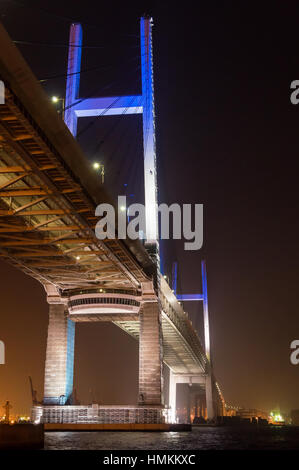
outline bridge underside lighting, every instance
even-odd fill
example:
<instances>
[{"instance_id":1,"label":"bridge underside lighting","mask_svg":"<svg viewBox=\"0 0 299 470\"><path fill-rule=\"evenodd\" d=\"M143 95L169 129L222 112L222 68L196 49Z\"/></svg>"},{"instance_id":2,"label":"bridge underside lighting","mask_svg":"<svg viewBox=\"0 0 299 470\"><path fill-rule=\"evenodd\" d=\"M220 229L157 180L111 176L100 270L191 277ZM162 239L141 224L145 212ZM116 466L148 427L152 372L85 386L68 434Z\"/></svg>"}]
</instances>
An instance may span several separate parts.
<instances>
[{"instance_id":1,"label":"bridge underside lighting","mask_svg":"<svg viewBox=\"0 0 299 470\"><path fill-rule=\"evenodd\" d=\"M85 316L95 315L100 319L103 314L107 320L107 316L111 316L111 320L112 322L116 315L131 315L135 317L139 314L140 304L139 299L132 295L102 294L97 294L93 295L79 295L71 297L68 304L70 316Z\"/></svg>"},{"instance_id":2,"label":"bridge underside lighting","mask_svg":"<svg viewBox=\"0 0 299 470\"><path fill-rule=\"evenodd\" d=\"M94 314L100 315L103 314L110 314L113 318L113 315L121 313L134 313L138 314L139 309L137 308L120 308L115 306L111 306L111 308L103 307L96 307L80 309L74 309L70 311L70 315L75 314L75 315Z\"/></svg>"}]
</instances>

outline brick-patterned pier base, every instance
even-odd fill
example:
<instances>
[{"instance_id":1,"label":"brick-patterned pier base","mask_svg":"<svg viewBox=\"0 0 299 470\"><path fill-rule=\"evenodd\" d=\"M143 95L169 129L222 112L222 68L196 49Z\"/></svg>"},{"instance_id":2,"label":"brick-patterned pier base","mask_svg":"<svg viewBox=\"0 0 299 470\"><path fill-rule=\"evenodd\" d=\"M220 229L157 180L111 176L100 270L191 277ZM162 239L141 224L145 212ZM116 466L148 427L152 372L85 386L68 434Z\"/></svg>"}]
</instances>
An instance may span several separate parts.
<instances>
[{"instance_id":1,"label":"brick-patterned pier base","mask_svg":"<svg viewBox=\"0 0 299 470\"><path fill-rule=\"evenodd\" d=\"M71 396L73 387L74 348L75 324L67 317L67 313L63 304L49 304L49 318L45 373L44 398L44 404L54 405L67 403Z\"/></svg>"},{"instance_id":2,"label":"brick-patterned pier base","mask_svg":"<svg viewBox=\"0 0 299 470\"><path fill-rule=\"evenodd\" d=\"M140 326L139 349L139 405L162 405L163 397L163 380L162 369L163 365L162 356L162 338L161 313L158 301L145 301L140 312Z\"/></svg>"}]
</instances>

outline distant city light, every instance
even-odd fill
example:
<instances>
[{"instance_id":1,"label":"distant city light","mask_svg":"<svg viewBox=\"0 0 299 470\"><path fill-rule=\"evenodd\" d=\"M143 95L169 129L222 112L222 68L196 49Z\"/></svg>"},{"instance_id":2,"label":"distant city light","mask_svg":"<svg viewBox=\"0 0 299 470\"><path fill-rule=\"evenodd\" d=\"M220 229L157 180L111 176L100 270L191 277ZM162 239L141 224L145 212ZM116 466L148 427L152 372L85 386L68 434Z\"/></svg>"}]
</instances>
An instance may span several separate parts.
<instances>
[{"instance_id":1,"label":"distant city light","mask_svg":"<svg viewBox=\"0 0 299 470\"><path fill-rule=\"evenodd\" d=\"M284 419L279 412L271 412L270 415L270 419L272 419L272 422L277 423L283 422L284 420Z\"/></svg>"},{"instance_id":2,"label":"distant city light","mask_svg":"<svg viewBox=\"0 0 299 470\"><path fill-rule=\"evenodd\" d=\"M279 422L279 421L283 421L283 419L281 415L280 414L276 414L275 416L274 414L274 421Z\"/></svg>"},{"instance_id":3,"label":"distant city light","mask_svg":"<svg viewBox=\"0 0 299 470\"><path fill-rule=\"evenodd\" d=\"M59 100L60 99L56 96L53 96L52 98L52 102L57 103Z\"/></svg>"},{"instance_id":4,"label":"distant city light","mask_svg":"<svg viewBox=\"0 0 299 470\"><path fill-rule=\"evenodd\" d=\"M100 164L97 162L96 161L93 165L94 170L95 169L99 169L100 168Z\"/></svg>"}]
</instances>

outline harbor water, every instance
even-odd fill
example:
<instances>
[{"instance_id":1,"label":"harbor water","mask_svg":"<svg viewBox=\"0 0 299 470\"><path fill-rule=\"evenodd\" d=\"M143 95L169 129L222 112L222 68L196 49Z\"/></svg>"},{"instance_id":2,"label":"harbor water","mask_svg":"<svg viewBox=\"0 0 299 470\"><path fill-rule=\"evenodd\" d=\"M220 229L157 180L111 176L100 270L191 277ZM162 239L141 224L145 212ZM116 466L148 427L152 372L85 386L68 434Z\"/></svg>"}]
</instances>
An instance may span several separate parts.
<instances>
[{"instance_id":1,"label":"harbor water","mask_svg":"<svg viewBox=\"0 0 299 470\"><path fill-rule=\"evenodd\" d=\"M299 427L281 427L271 426L259 427L255 426L243 427L193 427L192 432L45 432L45 449L50 450L144 450L264 450L280 450L299 449Z\"/></svg>"}]
</instances>

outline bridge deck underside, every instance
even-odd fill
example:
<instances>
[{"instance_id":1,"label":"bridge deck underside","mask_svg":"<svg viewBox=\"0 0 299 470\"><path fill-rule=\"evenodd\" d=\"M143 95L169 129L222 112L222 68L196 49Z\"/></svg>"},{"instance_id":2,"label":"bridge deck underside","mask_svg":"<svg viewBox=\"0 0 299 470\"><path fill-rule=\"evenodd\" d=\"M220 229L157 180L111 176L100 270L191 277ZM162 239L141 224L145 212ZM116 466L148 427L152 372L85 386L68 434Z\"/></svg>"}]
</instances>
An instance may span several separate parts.
<instances>
[{"instance_id":1,"label":"bridge deck underside","mask_svg":"<svg viewBox=\"0 0 299 470\"><path fill-rule=\"evenodd\" d=\"M167 319L165 314L163 314L162 321L163 343L163 360L167 366L169 366L173 372L177 373L202 374L205 372L200 363L196 358L190 347L181 335ZM118 326L137 340L139 340L139 321L115 321L114 324Z\"/></svg>"},{"instance_id":2,"label":"bridge deck underside","mask_svg":"<svg viewBox=\"0 0 299 470\"><path fill-rule=\"evenodd\" d=\"M147 277L129 251L120 240L109 240L101 241L96 238L94 229L96 221L95 212L96 205L89 196L78 178L74 176L56 150L32 121L19 111L21 107L11 93L6 89L6 103L0 107L0 256L43 283L55 284L61 290L99 285L109 288L135 288Z\"/></svg>"}]
</instances>

